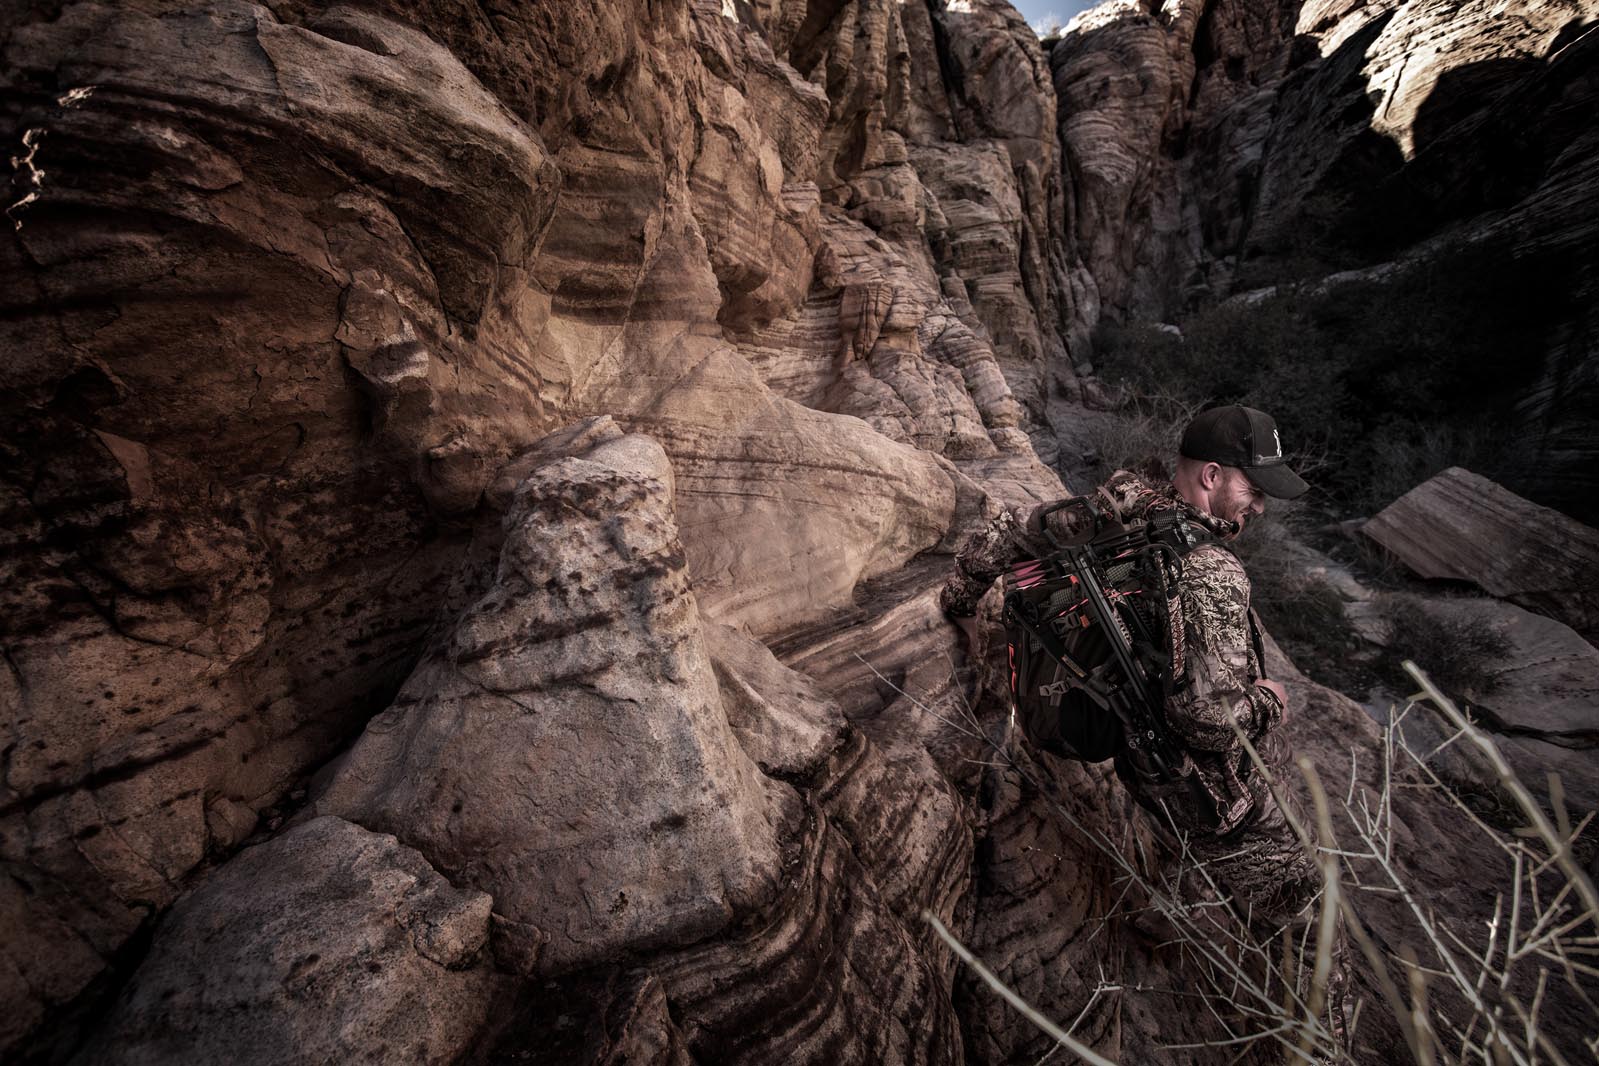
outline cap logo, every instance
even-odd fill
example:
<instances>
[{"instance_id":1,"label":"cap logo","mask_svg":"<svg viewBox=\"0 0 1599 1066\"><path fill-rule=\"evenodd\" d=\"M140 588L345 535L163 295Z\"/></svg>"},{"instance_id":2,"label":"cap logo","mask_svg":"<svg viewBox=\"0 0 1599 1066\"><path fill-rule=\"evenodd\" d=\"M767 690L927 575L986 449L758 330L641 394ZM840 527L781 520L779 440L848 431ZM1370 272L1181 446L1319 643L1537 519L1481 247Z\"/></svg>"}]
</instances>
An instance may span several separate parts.
<instances>
[{"instance_id":1,"label":"cap logo","mask_svg":"<svg viewBox=\"0 0 1599 1066\"><path fill-rule=\"evenodd\" d=\"M1270 465L1282 460L1283 456L1279 432L1274 426L1272 433L1275 452L1271 454L1259 454L1254 461L1254 465Z\"/></svg>"}]
</instances>

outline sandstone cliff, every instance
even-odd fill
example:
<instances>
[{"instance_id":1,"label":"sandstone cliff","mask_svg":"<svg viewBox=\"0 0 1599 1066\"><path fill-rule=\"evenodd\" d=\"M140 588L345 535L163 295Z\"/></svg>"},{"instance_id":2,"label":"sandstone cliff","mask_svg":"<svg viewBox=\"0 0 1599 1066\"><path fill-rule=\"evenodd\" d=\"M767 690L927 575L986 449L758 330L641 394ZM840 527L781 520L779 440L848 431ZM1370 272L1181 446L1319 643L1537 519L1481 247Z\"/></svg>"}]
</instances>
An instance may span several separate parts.
<instances>
[{"instance_id":1,"label":"sandstone cliff","mask_svg":"<svg viewBox=\"0 0 1599 1066\"><path fill-rule=\"evenodd\" d=\"M1040 794L984 767L982 741L930 710L982 688L932 604L954 544L993 508L1061 493L1046 408L1083 390L1072 368L1101 309L1156 306L1201 263L1225 273L1226 207L1191 227L1196 194L1228 202L1233 169L1171 177L1172 115L1252 115L1217 71L1289 68L1288 18L1230 2L1115 15L1101 47L1074 36L1047 54L1004 0L626 0L606 4L153 2L8 5L0 17L0 114L14 163L0 267L4 271L0 726L0 1055L25 1061L320 1060L711 1062L996 1062L1043 1054L1047 1042L962 975L919 917L927 909L958 930L1027 996L1115 1057L1215 1035L1205 1017L1094 995L1094 973L1156 979L1171 962L1147 930L1097 922L1119 895L1106 859ZM1331 767L1377 732L1359 706L1300 678L1296 739ZM1104 773L1052 763L1038 772L1072 817L1154 847ZM1417 800L1405 831L1445 842L1421 876L1475 916L1492 902L1458 876L1473 860L1444 813ZM1370 14L1326 12L1327 55ZM1540 57L1568 39L1537 19L1521 50ZM1093 126L1132 140L1100 154Z\"/></svg>"},{"instance_id":2,"label":"sandstone cliff","mask_svg":"<svg viewBox=\"0 0 1599 1066\"><path fill-rule=\"evenodd\" d=\"M915 960L920 905L954 906L971 835L960 804L924 807L940 776L927 766L906 794L926 826L901 842L936 878L854 852L782 777L896 772L831 709L792 746L755 719L740 740L718 695L702 628L717 623L725 681L745 693L747 669L795 684L752 643L847 608L862 581L900 572L916 554L948 545L984 507L1059 492L1025 434L1061 353L1060 172L1047 67L1034 38L1003 3L945 12L882 2L727 7L714 4L266 6L226 2L7 9L3 114L18 158L6 230L6 494L3 854L5 1047L63 1026L138 950L139 936L205 870L277 820L287 793L344 745L423 702L412 727L467 713L484 742L560 789L529 809L641 847L636 874L596 854L585 829L492 858L479 851L516 810L462 797L488 823L470 829L443 794L365 799L338 783L326 803L374 830L422 804L451 826L400 835L457 884L504 894L485 862L516 882L537 866L554 880L497 903L497 939L520 972L558 973L614 954L691 943L765 918L814 953L813 921L874 924ZM548 476L529 445L588 414L606 414L665 449L657 457ZM523 692L567 701L573 720L527 750L496 732L494 704L517 717ZM905 993L949 1025L947 959ZM627 825L602 818L672 779L689 791ZM500 533L505 508L536 526L574 508L595 525ZM593 905L603 936L552 927L548 916ZM913 895L909 910L829 903L837 893ZM608 872L592 884L551 857L571 847ZM861 788L850 817L887 818L877 789ZM941 659L948 635L927 628L913 658ZM599 682L603 658L636 672L620 689ZM840 970L833 996L875 1003ZM954 1047L936 1025L899 1040ZM527 476L552 477L549 499L527 499ZM423 658L430 626L458 637ZM604 706L621 715L611 727L582 708ZM772 911L782 886L807 898Z\"/></svg>"}]
</instances>

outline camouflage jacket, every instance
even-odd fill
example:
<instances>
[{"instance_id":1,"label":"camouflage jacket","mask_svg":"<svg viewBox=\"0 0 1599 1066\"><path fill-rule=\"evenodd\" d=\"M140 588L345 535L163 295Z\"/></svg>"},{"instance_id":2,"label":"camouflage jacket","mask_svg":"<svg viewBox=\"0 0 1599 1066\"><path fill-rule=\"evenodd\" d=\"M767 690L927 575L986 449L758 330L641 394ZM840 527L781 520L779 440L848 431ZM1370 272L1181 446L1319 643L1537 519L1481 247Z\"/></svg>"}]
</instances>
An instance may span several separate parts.
<instances>
[{"instance_id":1,"label":"camouflage jacket","mask_svg":"<svg viewBox=\"0 0 1599 1066\"><path fill-rule=\"evenodd\" d=\"M1165 708L1167 724L1183 743L1201 782L1216 807L1216 820L1193 811L1177 813L1181 822L1223 833L1238 825L1250 812L1252 767L1229 721L1235 721L1253 740L1281 720L1283 708L1269 691L1253 683L1264 675L1251 634L1250 583L1241 563L1229 549L1213 542L1195 549L1185 558L1180 588L1189 683L1170 697ZM1004 510L968 540L956 556L956 572L940 592L940 608L952 616L968 616L995 579L1018 560L1038 557L1052 550L1044 536L1040 507ZM1119 471L1095 492L1095 501L1101 509L1126 522L1164 511L1179 511L1222 538L1237 532L1236 524L1202 513L1179 498L1170 483L1151 485L1133 473ZM1061 511L1049 516L1050 530L1062 541L1083 534L1080 511ZM1129 776L1117 760L1125 781Z\"/></svg>"}]
</instances>

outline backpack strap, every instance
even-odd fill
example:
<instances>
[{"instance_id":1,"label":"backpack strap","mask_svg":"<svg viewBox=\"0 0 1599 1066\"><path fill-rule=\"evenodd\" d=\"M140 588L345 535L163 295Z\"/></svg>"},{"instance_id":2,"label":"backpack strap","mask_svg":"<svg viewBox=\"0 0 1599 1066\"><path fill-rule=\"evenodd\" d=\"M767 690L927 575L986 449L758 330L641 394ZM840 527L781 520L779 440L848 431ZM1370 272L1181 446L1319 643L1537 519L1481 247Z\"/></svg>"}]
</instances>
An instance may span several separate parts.
<instances>
[{"instance_id":1,"label":"backpack strap","mask_svg":"<svg viewBox=\"0 0 1599 1066\"><path fill-rule=\"evenodd\" d=\"M1179 513L1170 513L1170 517L1163 516L1156 520L1155 539L1171 552L1170 562L1162 566L1160 579L1167 635L1168 668L1166 678L1165 693L1167 697L1187 684L1186 621L1180 594L1182 563L1190 553L1202 546L1220 543L1211 530Z\"/></svg>"},{"instance_id":2,"label":"backpack strap","mask_svg":"<svg viewBox=\"0 0 1599 1066\"><path fill-rule=\"evenodd\" d=\"M1258 678L1266 678L1265 656L1262 638L1255 611L1251 607L1247 612L1247 617L1250 639L1255 653Z\"/></svg>"},{"instance_id":3,"label":"backpack strap","mask_svg":"<svg viewBox=\"0 0 1599 1066\"><path fill-rule=\"evenodd\" d=\"M1085 667L1072 656L1047 625L1037 625L1029 618L1020 600L1014 594L1007 598L1004 606L1005 616L1040 644L1044 651L1068 669L1075 677L1085 692L1098 703L1104 706L1106 702L1092 671Z\"/></svg>"}]
</instances>

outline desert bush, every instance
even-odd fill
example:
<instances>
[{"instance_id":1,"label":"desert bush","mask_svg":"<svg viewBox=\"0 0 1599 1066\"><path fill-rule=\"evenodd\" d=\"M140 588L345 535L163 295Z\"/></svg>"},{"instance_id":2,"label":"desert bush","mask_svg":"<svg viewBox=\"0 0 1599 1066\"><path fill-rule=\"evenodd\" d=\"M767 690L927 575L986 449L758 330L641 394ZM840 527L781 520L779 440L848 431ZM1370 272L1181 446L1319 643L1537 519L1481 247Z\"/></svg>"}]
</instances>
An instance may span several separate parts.
<instances>
[{"instance_id":1,"label":"desert bush","mask_svg":"<svg viewBox=\"0 0 1599 1066\"><path fill-rule=\"evenodd\" d=\"M1077 427L1077 442L1095 483L1100 483L1117 470L1130 470L1156 481L1172 477L1171 463L1176 455L1181 431L1200 408L1166 395L1150 394L1139 396L1127 396L1121 408L1112 412L1098 412L1095 417L1083 419Z\"/></svg>"},{"instance_id":2,"label":"desert bush","mask_svg":"<svg viewBox=\"0 0 1599 1066\"><path fill-rule=\"evenodd\" d=\"M1384 597L1382 604L1390 648L1397 656L1417 662L1445 691L1459 695L1489 693L1498 684L1495 665L1503 662L1512 652L1513 646L1501 629L1486 619L1472 616L1456 616L1428 610L1413 596L1397 594ZM1390 668L1385 679L1399 692L1407 682L1405 675L1398 669Z\"/></svg>"},{"instance_id":3,"label":"desert bush","mask_svg":"<svg viewBox=\"0 0 1599 1066\"><path fill-rule=\"evenodd\" d=\"M1363 644L1346 612L1344 596L1330 582L1312 569L1301 544L1306 538L1306 527L1315 521L1312 510L1301 501L1273 501L1268 504L1265 514L1251 518L1232 548L1245 564L1251 587L1251 603L1264 625L1297 667L1317 682L1345 692L1364 692L1376 677L1367 665L1354 654Z\"/></svg>"},{"instance_id":4,"label":"desert bush","mask_svg":"<svg viewBox=\"0 0 1599 1066\"><path fill-rule=\"evenodd\" d=\"M1270 588L1255 584L1254 603L1263 623L1297 667L1319 683L1345 691L1362 691L1365 675L1353 669L1349 653L1359 647L1359 638L1346 615L1343 596L1327 582L1316 577L1303 575Z\"/></svg>"}]
</instances>

